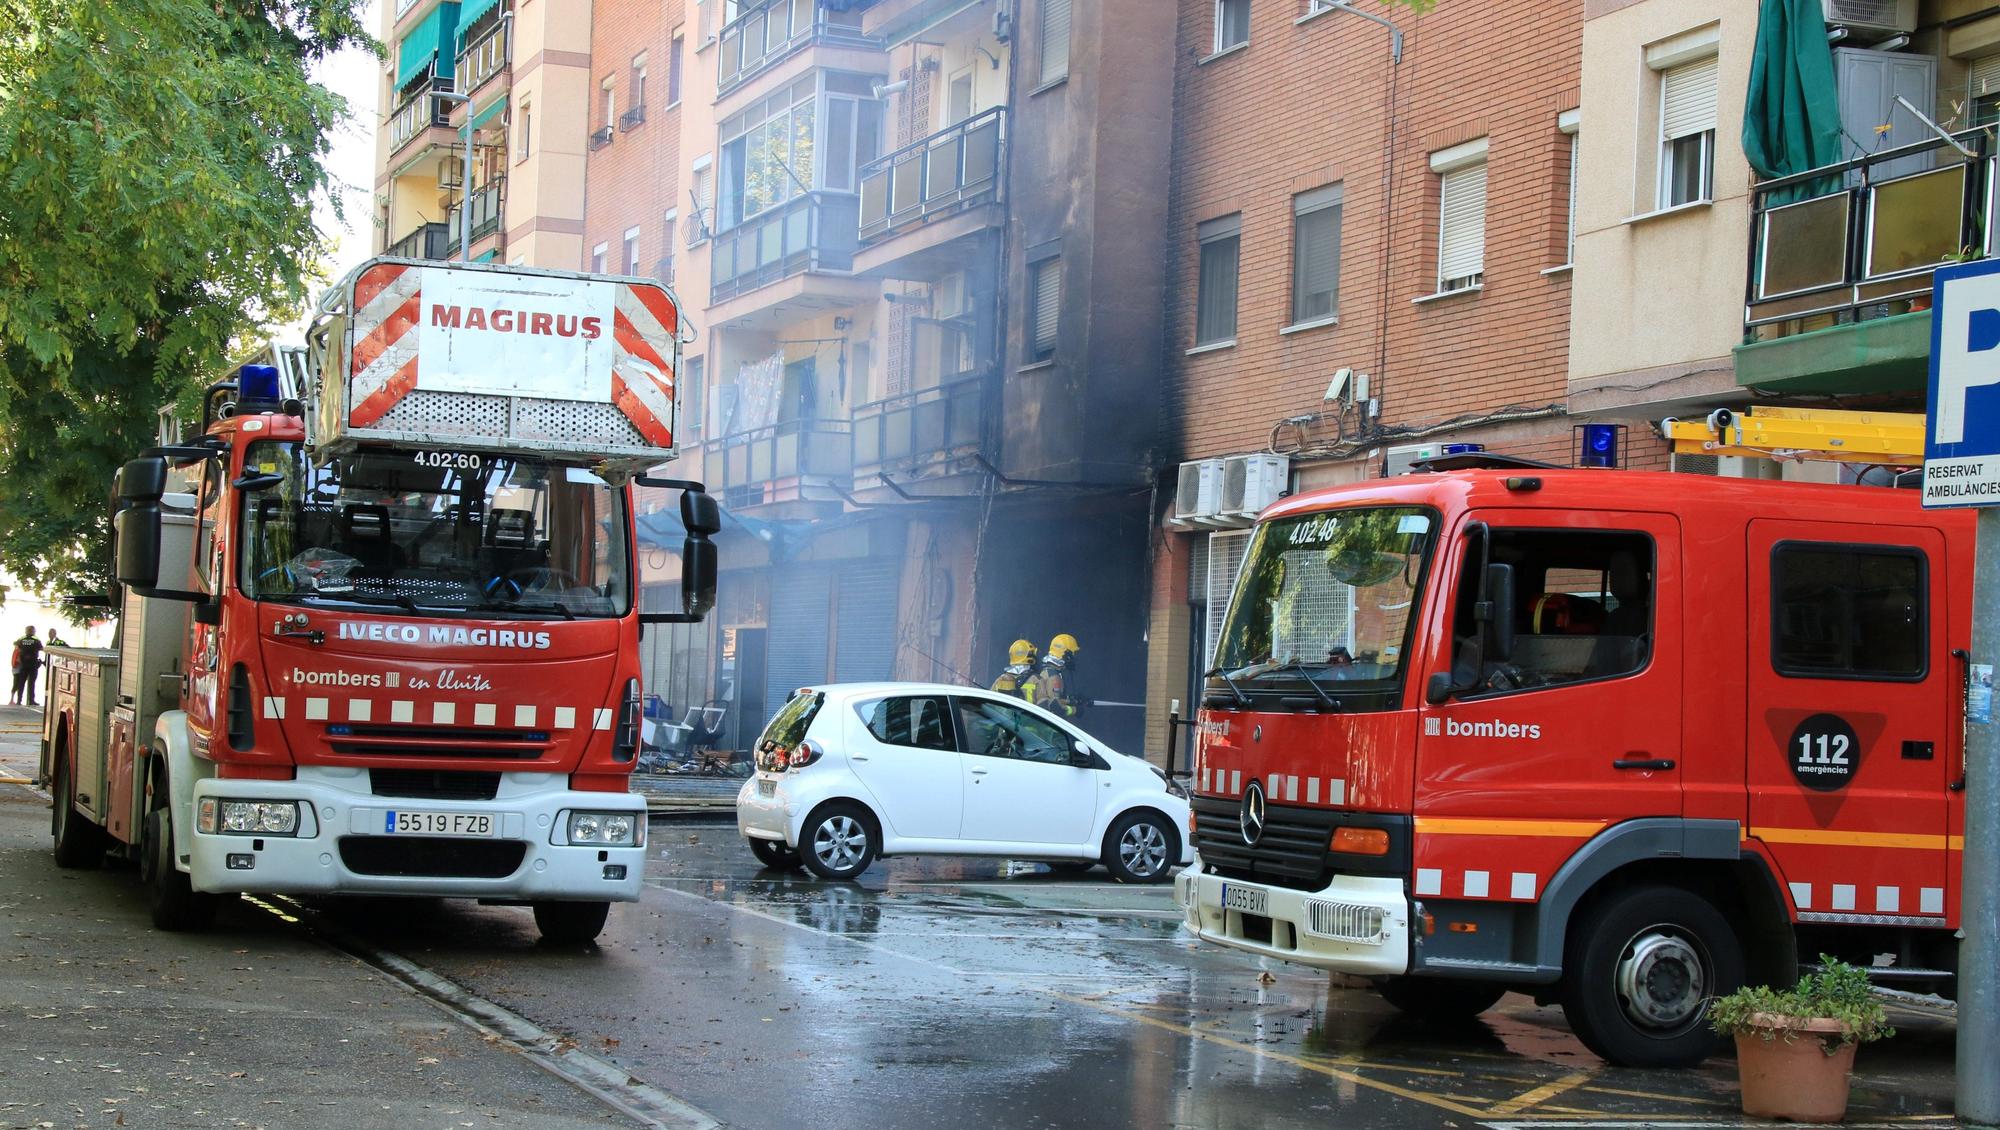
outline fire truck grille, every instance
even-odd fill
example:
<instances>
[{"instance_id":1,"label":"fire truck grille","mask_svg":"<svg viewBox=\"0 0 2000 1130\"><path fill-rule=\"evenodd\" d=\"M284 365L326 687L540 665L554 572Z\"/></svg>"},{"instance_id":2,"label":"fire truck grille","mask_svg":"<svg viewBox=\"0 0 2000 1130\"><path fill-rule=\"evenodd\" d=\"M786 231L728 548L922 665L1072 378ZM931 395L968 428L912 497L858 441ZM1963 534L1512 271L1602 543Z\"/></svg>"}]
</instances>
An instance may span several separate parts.
<instances>
[{"instance_id":1,"label":"fire truck grille","mask_svg":"<svg viewBox=\"0 0 2000 1130\"><path fill-rule=\"evenodd\" d=\"M528 845L522 841L453 839L397 836L349 836L338 841L343 865L357 874L381 876L492 879L506 878L520 867Z\"/></svg>"},{"instance_id":2,"label":"fire truck grille","mask_svg":"<svg viewBox=\"0 0 2000 1130\"><path fill-rule=\"evenodd\" d=\"M378 769L370 769L371 792L376 796L460 800L490 800L496 797L501 773L492 772L410 769Z\"/></svg>"},{"instance_id":3,"label":"fire truck grille","mask_svg":"<svg viewBox=\"0 0 2000 1130\"><path fill-rule=\"evenodd\" d=\"M554 746L550 732L485 728L340 724L329 728L327 739L332 752L347 756L398 758L421 757L532 760L541 758Z\"/></svg>"},{"instance_id":4,"label":"fire truck grille","mask_svg":"<svg viewBox=\"0 0 2000 1130\"><path fill-rule=\"evenodd\" d=\"M1332 832L1340 822L1339 812L1271 804L1267 807L1265 825L1254 847L1243 839L1240 802L1229 798L1196 797L1193 801L1196 813L1195 843L1202 860L1219 874L1303 890L1321 890L1332 876L1328 852Z\"/></svg>"}]
</instances>

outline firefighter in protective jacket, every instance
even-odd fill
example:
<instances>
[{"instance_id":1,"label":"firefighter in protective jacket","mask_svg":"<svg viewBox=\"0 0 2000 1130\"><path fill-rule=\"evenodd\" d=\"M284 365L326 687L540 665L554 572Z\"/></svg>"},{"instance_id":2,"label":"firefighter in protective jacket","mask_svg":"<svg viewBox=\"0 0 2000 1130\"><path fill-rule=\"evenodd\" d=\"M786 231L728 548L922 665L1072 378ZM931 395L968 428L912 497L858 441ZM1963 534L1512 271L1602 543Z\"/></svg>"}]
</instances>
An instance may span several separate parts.
<instances>
[{"instance_id":1,"label":"firefighter in protective jacket","mask_svg":"<svg viewBox=\"0 0 2000 1130\"><path fill-rule=\"evenodd\" d=\"M1074 718L1083 703L1076 687L1075 654L1080 651L1080 645L1073 635L1063 632L1052 639L1041 661L1035 680L1033 700L1039 706L1065 718Z\"/></svg>"},{"instance_id":2,"label":"firefighter in protective jacket","mask_svg":"<svg viewBox=\"0 0 2000 1130\"><path fill-rule=\"evenodd\" d=\"M1031 702L1035 701L1035 694L1038 651L1032 643L1025 639L1017 639L1009 648L1009 662L989 688L994 692L1019 697Z\"/></svg>"}]
</instances>

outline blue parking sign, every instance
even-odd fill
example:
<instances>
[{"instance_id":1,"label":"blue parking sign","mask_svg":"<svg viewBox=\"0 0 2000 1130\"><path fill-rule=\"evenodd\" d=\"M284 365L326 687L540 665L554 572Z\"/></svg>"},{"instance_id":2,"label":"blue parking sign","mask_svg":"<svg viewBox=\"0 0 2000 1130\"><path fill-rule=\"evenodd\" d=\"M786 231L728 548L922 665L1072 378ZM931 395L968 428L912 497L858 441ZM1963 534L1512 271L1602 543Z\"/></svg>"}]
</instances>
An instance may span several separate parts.
<instances>
[{"instance_id":1,"label":"blue parking sign","mask_svg":"<svg viewBox=\"0 0 2000 1130\"><path fill-rule=\"evenodd\" d=\"M2000 505L2000 260L1991 259L1942 267L1934 273L1932 332L1922 505L1933 508Z\"/></svg>"}]
</instances>

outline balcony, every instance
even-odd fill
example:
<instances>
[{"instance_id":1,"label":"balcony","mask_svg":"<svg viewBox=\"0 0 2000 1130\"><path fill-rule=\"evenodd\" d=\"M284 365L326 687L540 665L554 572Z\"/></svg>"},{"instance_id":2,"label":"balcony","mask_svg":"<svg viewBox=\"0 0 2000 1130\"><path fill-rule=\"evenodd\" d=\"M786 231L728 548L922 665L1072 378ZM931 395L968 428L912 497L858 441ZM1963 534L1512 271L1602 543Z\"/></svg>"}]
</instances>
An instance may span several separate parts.
<instances>
[{"instance_id":1,"label":"balcony","mask_svg":"<svg viewBox=\"0 0 2000 1130\"><path fill-rule=\"evenodd\" d=\"M714 235L711 259L711 303L719 303L799 273L814 271L846 271L851 268L856 244L857 198L849 193L818 191L802 194Z\"/></svg>"},{"instance_id":2,"label":"balcony","mask_svg":"<svg viewBox=\"0 0 2000 1130\"><path fill-rule=\"evenodd\" d=\"M504 208L505 177L499 177L474 190L470 197L471 219L471 237L474 242L500 229ZM456 254L458 247L458 234L461 230L461 217L465 204L451 208L449 215L449 229L447 254Z\"/></svg>"},{"instance_id":3,"label":"balcony","mask_svg":"<svg viewBox=\"0 0 2000 1130\"><path fill-rule=\"evenodd\" d=\"M390 256L418 259L443 260L450 257L452 243L449 226L442 223L425 223L387 247L384 253Z\"/></svg>"},{"instance_id":4,"label":"balcony","mask_svg":"<svg viewBox=\"0 0 2000 1130\"><path fill-rule=\"evenodd\" d=\"M468 93L474 93L490 79L507 70L509 63L509 39L507 32L509 21L500 18L461 50L456 65L456 89Z\"/></svg>"},{"instance_id":5,"label":"balcony","mask_svg":"<svg viewBox=\"0 0 2000 1130\"><path fill-rule=\"evenodd\" d=\"M738 18L723 26L718 34L717 89L719 97L809 46L820 45L881 50L881 40L861 33L859 11L824 11L812 0L768 0L760 4L746 4Z\"/></svg>"},{"instance_id":6,"label":"balcony","mask_svg":"<svg viewBox=\"0 0 2000 1130\"><path fill-rule=\"evenodd\" d=\"M1811 394L1907 392L1924 388L1928 369L1932 273L1941 264L1991 254L1990 200L1995 162L1985 130L1954 135L1970 156L1941 138L1892 149L1820 170L1758 184L1752 199L1752 253L1747 289L1745 343L1736 348L1737 384L1786 393Z\"/></svg>"},{"instance_id":7,"label":"balcony","mask_svg":"<svg viewBox=\"0 0 2000 1130\"><path fill-rule=\"evenodd\" d=\"M853 463L857 489L864 490L887 485L889 480L930 481L980 470L976 461L968 458L980 454L985 417L986 374L976 373L953 378L935 386L856 406L853 412Z\"/></svg>"},{"instance_id":8,"label":"balcony","mask_svg":"<svg viewBox=\"0 0 2000 1130\"><path fill-rule=\"evenodd\" d=\"M418 92L400 103L390 118L391 154L400 151L414 138L435 127L447 127L450 105L431 96L437 92L452 92L452 83L448 80L434 80L419 87Z\"/></svg>"},{"instance_id":9,"label":"balcony","mask_svg":"<svg viewBox=\"0 0 2000 1130\"><path fill-rule=\"evenodd\" d=\"M860 169L860 248L853 268L858 275L926 281L965 268L977 253L973 244L983 232L996 229L1001 221L1000 200L1006 125L1006 109L997 106L876 160Z\"/></svg>"},{"instance_id":10,"label":"balcony","mask_svg":"<svg viewBox=\"0 0 2000 1130\"><path fill-rule=\"evenodd\" d=\"M839 491L846 489L852 472L854 439L849 422L834 420L793 420L728 436L709 444L705 458L705 472L722 485L723 505L732 510L781 508L797 516L813 516L822 509L840 509ZM808 498L805 489L817 484L822 487Z\"/></svg>"}]
</instances>

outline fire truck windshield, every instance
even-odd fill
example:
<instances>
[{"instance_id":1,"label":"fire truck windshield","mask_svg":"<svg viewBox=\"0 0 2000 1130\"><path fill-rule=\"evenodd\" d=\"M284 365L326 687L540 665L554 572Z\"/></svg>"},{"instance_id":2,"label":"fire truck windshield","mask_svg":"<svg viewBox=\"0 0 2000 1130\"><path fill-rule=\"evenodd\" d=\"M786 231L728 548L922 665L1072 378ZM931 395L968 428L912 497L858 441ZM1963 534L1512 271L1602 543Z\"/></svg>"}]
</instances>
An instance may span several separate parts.
<instances>
[{"instance_id":1,"label":"fire truck windshield","mask_svg":"<svg viewBox=\"0 0 2000 1130\"><path fill-rule=\"evenodd\" d=\"M1213 662L1229 679L1249 690L1260 684L1274 690L1308 681L1328 692L1391 690L1400 678L1436 519L1432 511L1415 507L1382 507L1331 511L1280 518L1262 524L1253 535L1217 645Z\"/></svg>"},{"instance_id":2,"label":"fire truck windshield","mask_svg":"<svg viewBox=\"0 0 2000 1130\"><path fill-rule=\"evenodd\" d=\"M245 477L267 476L275 483L243 492L240 587L251 598L278 602L363 604L410 614L463 614L505 618L575 618L620 616L630 607L630 560L623 494L590 471L530 457L456 451L365 451L336 456L316 467L298 443L267 441L252 445L245 461Z\"/></svg>"}]
</instances>

